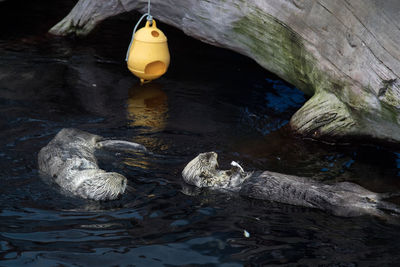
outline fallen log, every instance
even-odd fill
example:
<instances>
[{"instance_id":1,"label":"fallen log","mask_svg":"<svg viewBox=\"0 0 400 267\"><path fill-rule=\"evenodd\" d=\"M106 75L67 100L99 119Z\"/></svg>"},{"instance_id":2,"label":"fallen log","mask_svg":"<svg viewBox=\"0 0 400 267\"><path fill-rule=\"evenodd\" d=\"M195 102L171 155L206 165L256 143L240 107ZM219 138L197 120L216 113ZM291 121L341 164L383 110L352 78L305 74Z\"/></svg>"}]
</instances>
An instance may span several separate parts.
<instances>
[{"instance_id":1,"label":"fallen log","mask_svg":"<svg viewBox=\"0 0 400 267\"><path fill-rule=\"evenodd\" d=\"M294 131L307 137L335 140L346 138L367 137L392 142L400 142L400 26L400 5L394 0L271 0L267 1L247 0L208 1L204 0L152 0L152 15L164 22L180 29L188 35L213 45L233 50L253 59L266 69L276 74L313 97L291 118L290 125ZM146 12L147 0L80 0L68 15L50 30L51 34L62 35L73 34L86 35L99 23L106 18L131 10Z\"/></svg>"}]
</instances>

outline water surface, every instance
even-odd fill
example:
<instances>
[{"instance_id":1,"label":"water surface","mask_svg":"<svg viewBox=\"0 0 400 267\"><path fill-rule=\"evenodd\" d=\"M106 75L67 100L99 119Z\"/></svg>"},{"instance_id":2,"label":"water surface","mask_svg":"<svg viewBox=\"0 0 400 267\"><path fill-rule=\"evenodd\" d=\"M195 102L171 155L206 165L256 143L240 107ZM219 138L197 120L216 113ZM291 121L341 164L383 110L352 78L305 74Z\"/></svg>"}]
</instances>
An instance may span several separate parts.
<instances>
[{"instance_id":1,"label":"water surface","mask_svg":"<svg viewBox=\"0 0 400 267\"><path fill-rule=\"evenodd\" d=\"M396 150L375 146L334 146L302 140L292 135L288 127L289 118L308 98L297 89L264 70L251 60L229 51L211 47L186 37L178 30L159 24L169 38L172 59L169 71L163 78L143 86L127 70L123 60L137 14L122 15L105 22L86 38L57 38L46 35L45 31L72 7L74 1L63 1L61 5L48 1L37 0L23 6L21 1L0 2L2 22L0 47L0 265L62 266L170 266L175 265L204 266L280 265L299 266L396 266L399 261L400 227L372 217L339 218L320 211L249 199L206 190L200 191L183 186L180 173L187 162L201 152L218 151L222 167L227 167L231 159L240 162L246 170L268 170L311 177L325 182L352 181L378 192L400 191L399 175L400 157ZM55 187L47 184L38 177L37 154L61 128L73 127L108 137L130 140L144 144L156 155L99 153L101 168L125 174L134 190L117 201L96 203L64 195Z\"/></svg>"}]
</instances>

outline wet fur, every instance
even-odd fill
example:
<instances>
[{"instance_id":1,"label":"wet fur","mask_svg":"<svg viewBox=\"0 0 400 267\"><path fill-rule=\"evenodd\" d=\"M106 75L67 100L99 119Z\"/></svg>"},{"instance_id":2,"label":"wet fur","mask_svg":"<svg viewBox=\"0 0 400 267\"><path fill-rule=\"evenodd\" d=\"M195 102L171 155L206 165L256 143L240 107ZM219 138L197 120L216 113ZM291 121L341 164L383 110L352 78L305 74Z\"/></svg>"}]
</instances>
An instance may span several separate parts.
<instances>
[{"instance_id":1,"label":"wet fur","mask_svg":"<svg viewBox=\"0 0 400 267\"><path fill-rule=\"evenodd\" d=\"M239 189L239 185L248 177L252 174L250 173L245 173L240 167L234 166L229 170L217 170L218 164L217 157L218 157L217 153L213 152L208 152L206 153L201 153L195 158L187 164L182 173L182 175L186 183L199 187L204 187L223 188L233 190Z\"/></svg>"},{"instance_id":2,"label":"wet fur","mask_svg":"<svg viewBox=\"0 0 400 267\"><path fill-rule=\"evenodd\" d=\"M282 203L324 210L338 216L350 217L363 215L367 214L382 217L387 217L386 211L393 213L400 214L400 210L396 205L382 200L392 194L381 194L370 191L356 184L348 182L343 182L332 185L321 183L308 178L288 175L266 171L253 173L249 173L237 170L232 172L232 176L227 175L226 171L215 169L218 165L216 152L201 153L187 165L182 173L185 182L200 187L210 187L216 189L229 189L233 191L238 191L240 195L252 198L264 200L274 201ZM230 186L232 177L240 182L234 186Z\"/></svg>"},{"instance_id":3,"label":"wet fur","mask_svg":"<svg viewBox=\"0 0 400 267\"><path fill-rule=\"evenodd\" d=\"M127 180L123 175L113 172L107 172L99 168L94 153L96 149L107 148L122 150L123 149L145 151L146 149L141 145L125 141L113 140L104 140L99 136L75 129L62 129L49 143L49 144L41 149L38 155L38 163L41 174L47 177L57 184L64 190L82 198L96 200L111 200L116 199L125 192L127 185Z\"/></svg>"}]
</instances>

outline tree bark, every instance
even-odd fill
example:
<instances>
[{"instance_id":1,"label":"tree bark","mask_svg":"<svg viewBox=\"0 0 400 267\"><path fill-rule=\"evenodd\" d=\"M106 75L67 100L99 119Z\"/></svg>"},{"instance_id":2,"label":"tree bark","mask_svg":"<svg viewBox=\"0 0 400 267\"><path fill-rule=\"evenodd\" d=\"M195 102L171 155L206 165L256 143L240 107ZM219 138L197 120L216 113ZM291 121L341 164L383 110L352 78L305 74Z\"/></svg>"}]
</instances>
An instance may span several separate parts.
<instances>
[{"instance_id":1,"label":"tree bark","mask_svg":"<svg viewBox=\"0 0 400 267\"><path fill-rule=\"evenodd\" d=\"M400 6L396 0L270 0L266 1L254 0L184 0L152 0L152 15L157 19L181 29L188 35L213 45L227 48L252 58L266 69L276 74L313 97L291 118L291 127L300 134L314 138L333 139L367 137L394 142L400 142ZM100 22L108 17L127 11L136 10L146 13L147 0L80 0L68 16L50 30L52 34L63 35L74 33L81 35L87 34Z\"/></svg>"}]
</instances>

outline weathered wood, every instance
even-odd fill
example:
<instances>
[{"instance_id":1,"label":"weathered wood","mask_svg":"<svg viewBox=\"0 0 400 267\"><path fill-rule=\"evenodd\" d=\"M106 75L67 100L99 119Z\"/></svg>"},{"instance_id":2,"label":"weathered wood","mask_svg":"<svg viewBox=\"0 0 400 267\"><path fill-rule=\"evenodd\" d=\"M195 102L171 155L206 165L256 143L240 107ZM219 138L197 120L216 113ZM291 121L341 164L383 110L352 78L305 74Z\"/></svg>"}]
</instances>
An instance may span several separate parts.
<instances>
[{"instance_id":1,"label":"weathered wood","mask_svg":"<svg viewBox=\"0 0 400 267\"><path fill-rule=\"evenodd\" d=\"M298 133L316 138L337 138L366 136L388 141L400 142L400 6L396 0L246 0L207 1L203 0L152 0L152 16L180 29L187 34L210 44L231 49L252 58L265 68L313 96L291 119L291 126ZM146 0L80 0L68 16L49 31L54 34L63 35L72 33L87 34L96 24L110 16L131 10L146 11Z\"/></svg>"}]
</instances>

